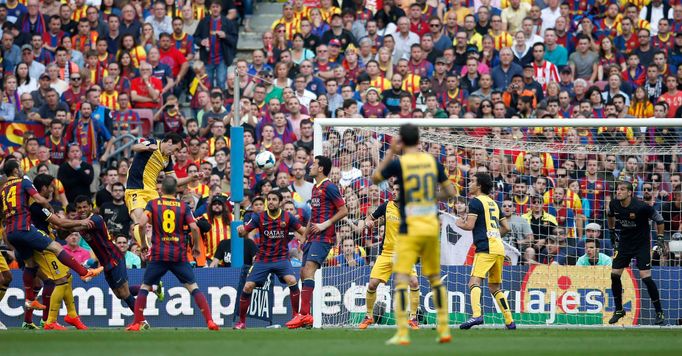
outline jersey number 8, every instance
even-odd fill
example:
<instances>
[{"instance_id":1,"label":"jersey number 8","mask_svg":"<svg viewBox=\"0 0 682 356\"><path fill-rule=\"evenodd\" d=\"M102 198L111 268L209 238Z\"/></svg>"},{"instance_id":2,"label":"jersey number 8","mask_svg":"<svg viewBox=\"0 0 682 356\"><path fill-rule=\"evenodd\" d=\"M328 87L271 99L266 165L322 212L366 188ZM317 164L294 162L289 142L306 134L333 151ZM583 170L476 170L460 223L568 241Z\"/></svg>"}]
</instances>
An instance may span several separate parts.
<instances>
[{"instance_id":1,"label":"jersey number 8","mask_svg":"<svg viewBox=\"0 0 682 356\"><path fill-rule=\"evenodd\" d=\"M162 225L163 231L169 234L171 234L175 232L176 222L176 216L174 211L172 210L165 210L163 213L163 218Z\"/></svg>"}]
</instances>

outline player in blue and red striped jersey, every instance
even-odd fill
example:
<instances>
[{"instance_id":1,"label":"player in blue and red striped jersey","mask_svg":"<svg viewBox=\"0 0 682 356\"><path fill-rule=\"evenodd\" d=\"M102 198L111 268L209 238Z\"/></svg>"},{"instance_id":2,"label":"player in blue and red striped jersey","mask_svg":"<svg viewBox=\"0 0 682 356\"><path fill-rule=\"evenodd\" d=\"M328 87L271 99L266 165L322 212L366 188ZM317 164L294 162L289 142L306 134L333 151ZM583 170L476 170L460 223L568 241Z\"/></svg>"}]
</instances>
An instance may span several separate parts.
<instances>
[{"instance_id":1,"label":"player in blue and red striped jersey","mask_svg":"<svg viewBox=\"0 0 682 356\"><path fill-rule=\"evenodd\" d=\"M194 274L188 261L187 250L184 227L189 226L194 243L192 253L195 258L200 255L200 232L192 212L187 204L176 198L178 181L172 176L166 176L161 183L161 197L148 202L140 223L143 227L149 222L152 226L152 232L150 252L150 260L145 271L142 285L135 304L135 318L132 324L127 327L127 331L140 331L144 319L143 315L148 293L152 290L152 286L159 283L161 279L168 271L172 272L191 294L202 313L210 330L219 330L218 326L212 319L210 309L205 296L198 288Z\"/></svg>"},{"instance_id":2,"label":"player in blue and red striped jersey","mask_svg":"<svg viewBox=\"0 0 682 356\"><path fill-rule=\"evenodd\" d=\"M135 302L135 296L139 293L140 285L129 286L125 260L124 256L111 240L105 221L101 215L93 214L93 208L91 200L85 196L77 196L74 202L78 214L81 219L86 219L90 225L86 228L69 228L64 225L71 221L59 217L55 214L48 216L47 221L55 226L73 231L79 231L82 236L91 248L97 259L104 270L105 279L115 296L122 301L134 312ZM157 294L160 300L163 300L162 290L160 285L157 290ZM146 323L143 326L148 327Z\"/></svg>"},{"instance_id":3,"label":"player in blue and red striped jersey","mask_svg":"<svg viewBox=\"0 0 682 356\"><path fill-rule=\"evenodd\" d=\"M33 200L48 210L52 209L47 199L40 195L29 179L25 177L19 162L11 159L4 164L3 171L8 178L0 190L0 198L3 214L3 222L7 239L16 251L17 257L24 260L25 266L23 274L23 281L25 293L25 308L46 310L46 307L35 300L36 296L33 287L38 267L33 258L33 251L41 252L47 250L53 253L61 263L78 273L83 280L88 280L102 272L102 268L94 269L87 269L81 265L56 242L37 229L31 223L29 198ZM87 226L87 222L83 222L82 226Z\"/></svg>"},{"instance_id":4,"label":"player in blue and red striped jersey","mask_svg":"<svg viewBox=\"0 0 682 356\"><path fill-rule=\"evenodd\" d=\"M336 185L327 178L332 168L332 161L327 156L316 156L310 170L310 175L316 182L312 190L311 205L311 217L303 237L306 242L304 246L303 267L300 272L300 278L303 282L302 285L300 314L294 316L292 320L286 323L287 327L292 329L307 326L312 326L314 318L310 315L312 294L315 287L314 277L315 271L322 266L335 242L335 223L347 215L348 210L342 197Z\"/></svg>"},{"instance_id":5,"label":"player in blue and red striped jersey","mask_svg":"<svg viewBox=\"0 0 682 356\"><path fill-rule=\"evenodd\" d=\"M251 215L250 219L245 226L238 226L238 232L240 236L245 236L251 231L255 229L259 230L261 237L254 263L249 272L239 300L239 321L233 328L238 329L245 329L246 312L251 302L251 293L256 286L262 286L266 281L270 273L274 273L278 278L289 286L293 315L298 314L300 292L298 286L297 280L294 274L291 263L288 259L289 250L288 245L292 238L290 232L294 231L303 234L305 230L296 217L280 208L282 197L280 191L270 191L267 195L268 208L266 212Z\"/></svg>"}]
</instances>

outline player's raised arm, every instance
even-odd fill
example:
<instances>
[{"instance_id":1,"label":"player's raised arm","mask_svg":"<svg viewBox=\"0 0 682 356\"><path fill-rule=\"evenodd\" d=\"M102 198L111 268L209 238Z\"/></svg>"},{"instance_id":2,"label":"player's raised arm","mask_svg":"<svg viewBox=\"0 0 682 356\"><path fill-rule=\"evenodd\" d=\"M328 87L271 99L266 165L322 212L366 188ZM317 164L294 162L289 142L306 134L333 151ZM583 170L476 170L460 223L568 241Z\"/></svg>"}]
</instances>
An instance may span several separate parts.
<instances>
[{"instance_id":1,"label":"player's raised arm","mask_svg":"<svg viewBox=\"0 0 682 356\"><path fill-rule=\"evenodd\" d=\"M142 138L137 142L139 143L134 144L132 147L133 152L148 152L156 150L158 146L150 141L143 138Z\"/></svg>"},{"instance_id":2,"label":"player's raised arm","mask_svg":"<svg viewBox=\"0 0 682 356\"><path fill-rule=\"evenodd\" d=\"M469 212L465 219L456 219L456 225L462 229L466 231L470 231L474 228L477 218L479 214L483 214L483 206L480 200L474 197L469 203Z\"/></svg>"},{"instance_id":3,"label":"player's raised arm","mask_svg":"<svg viewBox=\"0 0 682 356\"><path fill-rule=\"evenodd\" d=\"M507 234L507 233L511 231L511 229L506 218L505 217L501 217L499 221L500 225L499 232L500 230L500 236L503 236Z\"/></svg>"},{"instance_id":4,"label":"player's raised arm","mask_svg":"<svg viewBox=\"0 0 682 356\"><path fill-rule=\"evenodd\" d=\"M73 231L82 231L93 227L94 223L89 219L81 220L71 220L64 218L62 218L55 214L44 208L43 207L43 212L46 216L46 221L53 225L58 227L62 229Z\"/></svg>"},{"instance_id":5,"label":"player's raised arm","mask_svg":"<svg viewBox=\"0 0 682 356\"><path fill-rule=\"evenodd\" d=\"M191 237L192 235L193 241L192 254L194 258L198 258L201 254L200 246L201 242L201 237L200 230L196 222L191 222L189 225L190 231Z\"/></svg>"},{"instance_id":6,"label":"player's raised arm","mask_svg":"<svg viewBox=\"0 0 682 356\"><path fill-rule=\"evenodd\" d=\"M398 154L402 151L403 146L402 142L399 137L395 137L393 141L390 148L386 153L383 160L380 163L375 170L372 176L372 181L377 184L385 180L390 176L398 174L395 170L400 170L400 165L398 161L394 161L394 156Z\"/></svg>"}]
</instances>

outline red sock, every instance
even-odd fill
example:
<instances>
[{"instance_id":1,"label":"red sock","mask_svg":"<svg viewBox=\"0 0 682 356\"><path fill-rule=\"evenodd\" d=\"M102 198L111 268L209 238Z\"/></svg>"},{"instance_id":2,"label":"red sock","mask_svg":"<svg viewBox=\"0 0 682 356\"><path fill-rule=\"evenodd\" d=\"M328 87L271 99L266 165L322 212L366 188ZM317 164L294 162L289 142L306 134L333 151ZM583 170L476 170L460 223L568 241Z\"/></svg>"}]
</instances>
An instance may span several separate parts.
<instances>
[{"instance_id":1,"label":"red sock","mask_svg":"<svg viewBox=\"0 0 682 356\"><path fill-rule=\"evenodd\" d=\"M239 304L239 318L241 323L245 323L246 317L247 312L251 302L251 298L252 294L251 293L247 294L244 292L242 292L240 297Z\"/></svg>"},{"instance_id":2,"label":"red sock","mask_svg":"<svg viewBox=\"0 0 682 356\"><path fill-rule=\"evenodd\" d=\"M289 287L290 291L290 297L292 308L292 315L298 314L299 310L300 291L297 284L296 284Z\"/></svg>"},{"instance_id":3,"label":"red sock","mask_svg":"<svg viewBox=\"0 0 682 356\"><path fill-rule=\"evenodd\" d=\"M55 286L54 282L51 280L45 280L43 283L43 289L42 300L43 304L48 308L42 312L42 319L43 321L47 321L49 311L51 295L53 293Z\"/></svg>"},{"instance_id":4,"label":"red sock","mask_svg":"<svg viewBox=\"0 0 682 356\"><path fill-rule=\"evenodd\" d=\"M311 279L307 279L303 281L303 287L301 293L301 301L300 314L305 315L310 315L311 305L311 301L313 292L315 285L315 281Z\"/></svg>"},{"instance_id":5,"label":"red sock","mask_svg":"<svg viewBox=\"0 0 682 356\"><path fill-rule=\"evenodd\" d=\"M36 296L34 289L34 283L37 272L37 267L25 267L22 276L25 294L25 301L33 301Z\"/></svg>"},{"instance_id":6,"label":"red sock","mask_svg":"<svg viewBox=\"0 0 682 356\"><path fill-rule=\"evenodd\" d=\"M34 310L32 309L28 309L26 310L25 311L24 318L24 322L29 323L33 323L33 314ZM46 314L47 314L47 310L43 312Z\"/></svg>"},{"instance_id":7,"label":"red sock","mask_svg":"<svg viewBox=\"0 0 682 356\"><path fill-rule=\"evenodd\" d=\"M211 312L208 304L206 299L204 295L199 289L194 289L191 294L194 298L195 302L200 309L207 323L212 320Z\"/></svg>"},{"instance_id":8,"label":"red sock","mask_svg":"<svg viewBox=\"0 0 682 356\"><path fill-rule=\"evenodd\" d=\"M140 289L140 290L135 302L134 315L134 323L142 323L145 319L143 314L146 306L147 296L149 292L145 289Z\"/></svg>"},{"instance_id":9,"label":"red sock","mask_svg":"<svg viewBox=\"0 0 682 356\"><path fill-rule=\"evenodd\" d=\"M77 273L81 276L85 276L87 273L87 269L80 264L69 254L64 250L62 250L57 257L58 257L59 261Z\"/></svg>"}]
</instances>

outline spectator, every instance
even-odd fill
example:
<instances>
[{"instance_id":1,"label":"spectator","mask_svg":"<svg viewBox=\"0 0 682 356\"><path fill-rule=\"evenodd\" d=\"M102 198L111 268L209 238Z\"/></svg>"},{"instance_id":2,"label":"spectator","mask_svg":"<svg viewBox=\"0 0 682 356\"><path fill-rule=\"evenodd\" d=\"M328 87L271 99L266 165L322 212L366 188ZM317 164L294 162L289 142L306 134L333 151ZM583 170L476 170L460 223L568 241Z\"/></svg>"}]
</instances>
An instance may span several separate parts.
<instances>
[{"instance_id":1,"label":"spectator","mask_svg":"<svg viewBox=\"0 0 682 356\"><path fill-rule=\"evenodd\" d=\"M200 59L205 63L211 86L214 87L224 88L227 70L227 66L231 65L236 55L237 29L233 21L228 20L225 16L221 15L223 8L222 2L217 0L213 0L209 8L210 16L207 16L199 22L195 35L195 42L200 44Z\"/></svg>"},{"instance_id":2,"label":"spectator","mask_svg":"<svg viewBox=\"0 0 682 356\"><path fill-rule=\"evenodd\" d=\"M335 265L342 267L357 267L365 265L365 260L361 254L356 250L355 241L352 237L343 239L342 244L342 253L335 257Z\"/></svg>"},{"instance_id":3,"label":"spectator","mask_svg":"<svg viewBox=\"0 0 682 356\"><path fill-rule=\"evenodd\" d=\"M579 258L576 264L578 266L611 266L612 260L610 257L604 254L599 251L600 247L600 243L598 239L588 239L585 243L585 254Z\"/></svg>"},{"instance_id":4,"label":"spectator","mask_svg":"<svg viewBox=\"0 0 682 356\"><path fill-rule=\"evenodd\" d=\"M148 108L153 109L161 107L161 96L163 88L161 80L152 76L152 65L146 62L142 62L140 65L140 77L134 79L131 83L131 97L134 108Z\"/></svg>"},{"instance_id":5,"label":"spectator","mask_svg":"<svg viewBox=\"0 0 682 356\"><path fill-rule=\"evenodd\" d=\"M129 250L132 249L132 245L129 245L128 238L124 235L118 235L114 240L118 249L119 249L124 256L127 269L141 268L142 264L141 258L134 253Z\"/></svg>"},{"instance_id":6,"label":"spectator","mask_svg":"<svg viewBox=\"0 0 682 356\"><path fill-rule=\"evenodd\" d=\"M94 258L94 255L89 251L82 247L81 246L81 235L77 232L72 232L66 236L66 245L64 245L64 249L72 256L73 256L76 261L81 264L85 264L89 259Z\"/></svg>"},{"instance_id":7,"label":"spectator","mask_svg":"<svg viewBox=\"0 0 682 356\"><path fill-rule=\"evenodd\" d=\"M81 148L78 144L72 143L68 145L67 158L60 166L58 173L58 178L63 184L68 202L73 202L77 196L83 195L89 197L93 197L90 188L95 176L93 167L87 162L83 160Z\"/></svg>"},{"instance_id":8,"label":"spectator","mask_svg":"<svg viewBox=\"0 0 682 356\"><path fill-rule=\"evenodd\" d=\"M109 230L113 234L124 234L129 231L132 220L124 201L125 188L124 185L117 181L117 174L116 170L113 170L116 174L110 177L111 169L107 171L107 178L114 183L110 183L111 189L111 200L98 205L100 214L101 214Z\"/></svg>"}]
</instances>

